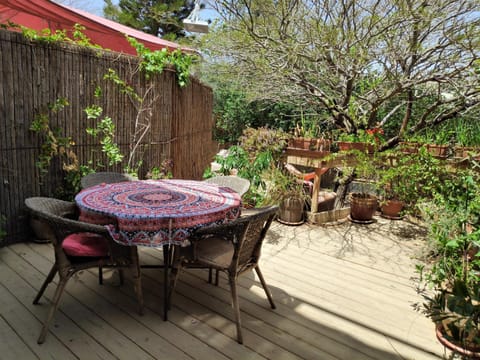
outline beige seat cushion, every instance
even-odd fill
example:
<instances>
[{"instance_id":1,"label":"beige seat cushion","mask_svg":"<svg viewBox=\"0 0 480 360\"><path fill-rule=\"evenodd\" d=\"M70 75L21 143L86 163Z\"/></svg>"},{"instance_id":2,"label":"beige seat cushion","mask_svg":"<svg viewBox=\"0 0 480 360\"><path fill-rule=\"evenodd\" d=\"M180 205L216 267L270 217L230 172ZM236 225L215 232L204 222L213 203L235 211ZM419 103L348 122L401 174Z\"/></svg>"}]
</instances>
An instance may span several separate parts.
<instances>
[{"instance_id":1,"label":"beige seat cushion","mask_svg":"<svg viewBox=\"0 0 480 360\"><path fill-rule=\"evenodd\" d=\"M233 244L229 241L222 238L216 237L211 237L199 241L197 246L196 251L197 260L209 264L214 264L219 267L228 268L232 260L234 252L234 248Z\"/></svg>"}]
</instances>

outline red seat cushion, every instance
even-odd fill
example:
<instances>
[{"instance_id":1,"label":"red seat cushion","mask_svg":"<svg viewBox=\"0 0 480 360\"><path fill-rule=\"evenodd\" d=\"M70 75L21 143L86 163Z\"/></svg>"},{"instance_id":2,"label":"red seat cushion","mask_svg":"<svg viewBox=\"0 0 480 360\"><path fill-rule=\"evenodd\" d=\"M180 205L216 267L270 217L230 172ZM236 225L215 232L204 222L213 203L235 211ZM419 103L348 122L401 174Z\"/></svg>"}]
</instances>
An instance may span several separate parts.
<instances>
[{"instance_id":1,"label":"red seat cushion","mask_svg":"<svg viewBox=\"0 0 480 360\"><path fill-rule=\"evenodd\" d=\"M86 233L80 233L72 234L66 237L63 242L63 248L66 254L70 256L83 257L104 257L108 255L108 244L106 238L98 234L85 232Z\"/></svg>"}]
</instances>

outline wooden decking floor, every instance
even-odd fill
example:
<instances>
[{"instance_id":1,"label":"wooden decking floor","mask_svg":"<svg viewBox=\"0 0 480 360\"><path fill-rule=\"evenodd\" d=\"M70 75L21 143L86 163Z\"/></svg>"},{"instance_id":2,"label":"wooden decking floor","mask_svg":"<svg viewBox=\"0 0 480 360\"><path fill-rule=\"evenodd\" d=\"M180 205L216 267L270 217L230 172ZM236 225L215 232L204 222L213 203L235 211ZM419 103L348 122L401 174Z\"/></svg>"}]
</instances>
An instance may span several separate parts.
<instances>
[{"instance_id":1,"label":"wooden decking floor","mask_svg":"<svg viewBox=\"0 0 480 360\"><path fill-rule=\"evenodd\" d=\"M221 278L219 288L209 284L204 270L188 270L182 274L167 322L162 320L162 269L143 269L143 287L146 304L145 316L139 316L131 281L119 286L115 272L106 270L104 285L99 286L96 270L82 272L69 283L45 343L38 346L36 342L55 286L48 287L41 305L32 305L32 300L49 270L54 259L50 244L20 243L0 249L0 359L221 359L437 359L445 356L444 349L435 339L432 322L413 309L412 304L422 300L416 293L412 279L422 241L423 229L413 224L378 218L376 222L367 226L348 223L326 227L307 225L292 227L274 223L263 249L261 268L273 294L278 309L271 310L258 280L253 273L241 277L239 290L244 340L244 345L237 344L230 302L230 293L225 277ZM162 251L142 248L141 263L154 264L162 261Z\"/></svg>"}]
</instances>

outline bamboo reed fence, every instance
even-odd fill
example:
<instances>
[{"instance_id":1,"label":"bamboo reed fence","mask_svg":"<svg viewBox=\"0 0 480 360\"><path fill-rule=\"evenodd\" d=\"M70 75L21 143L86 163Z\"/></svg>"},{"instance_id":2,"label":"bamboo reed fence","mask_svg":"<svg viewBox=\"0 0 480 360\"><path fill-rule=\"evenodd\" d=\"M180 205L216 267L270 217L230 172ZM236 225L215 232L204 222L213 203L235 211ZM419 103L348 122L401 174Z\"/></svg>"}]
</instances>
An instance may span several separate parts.
<instances>
[{"instance_id":1,"label":"bamboo reed fence","mask_svg":"<svg viewBox=\"0 0 480 360\"><path fill-rule=\"evenodd\" d=\"M95 103L103 108L103 116L110 116L116 125L115 140L126 156L122 164L110 167L106 165L101 171L122 171L131 150L136 120L149 124L149 129L141 143L139 176L143 178L151 168L161 166L162 162L169 159L173 162L173 174L175 178L200 179L205 169L212 160L216 147L212 139L213 118L212 114L213 100L212 90L192 77L188 86L182 89L177 85L175 71L167 69L152 80L146 80L138 71L138 58L113 52L87 48L65 43L50 43L32 42L15 32L0 30L0 150L0 213L6 220L2 227L8 233L0 245L27 240L30 234L23 199L33 196L52 196L63 183L64 174L61 162L53 161L47 175L42 178L36 165L42 142L39 135L29 129L34 118L59 98L66 98L70 104L61 111L50 114L51 128L59 128L63 135L72 137L74 143L72 147L82 165L90 160L103 162L100 142L86 133L86 128L94 126L95 120L88 119L83 109ZM120 87L103 78L109 69L114 69L120 78L139 91L144 100L139 116L138 105L121 91ZM96 87L102 88L102 96L94 97Z\"/></svg>"}]
</instances>

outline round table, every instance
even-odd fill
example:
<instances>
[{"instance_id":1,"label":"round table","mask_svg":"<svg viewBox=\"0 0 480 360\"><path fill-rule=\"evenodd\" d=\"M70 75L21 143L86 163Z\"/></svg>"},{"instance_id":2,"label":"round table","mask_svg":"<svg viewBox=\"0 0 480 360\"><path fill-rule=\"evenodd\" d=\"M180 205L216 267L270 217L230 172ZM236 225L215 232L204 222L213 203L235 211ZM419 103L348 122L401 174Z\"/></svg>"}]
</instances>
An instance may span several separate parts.
<instances>
[{"instance_id":1,"label":"round table","mask_svg":"<svg viewBox=\"0 0 480 360\"><path fill-rule=\"evenodd\" d=\"M121 244L133 246L138 245L142 246L159 247L165 245L178 245L185 246L189 244L188 238L194 231L200 227L232 221L240 215L241 201L240 195L230 188L200 181L182 180L149 180L145 181L134 181L109 184L100 184L83 190L74 198L80 210L80 221L106 225L113 239Z\"/></svg>"}]
</instances>

